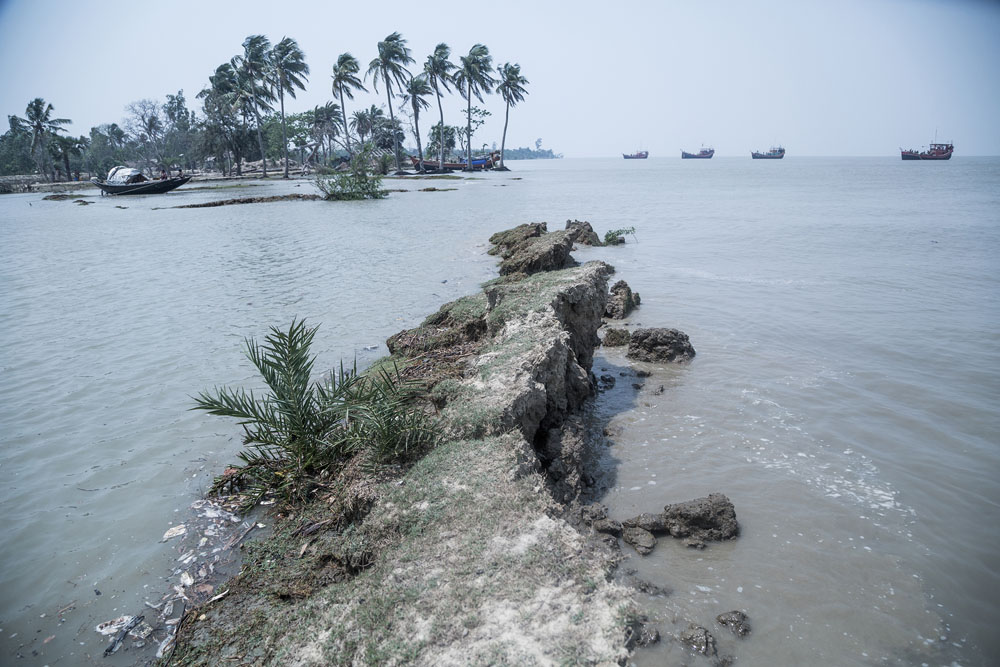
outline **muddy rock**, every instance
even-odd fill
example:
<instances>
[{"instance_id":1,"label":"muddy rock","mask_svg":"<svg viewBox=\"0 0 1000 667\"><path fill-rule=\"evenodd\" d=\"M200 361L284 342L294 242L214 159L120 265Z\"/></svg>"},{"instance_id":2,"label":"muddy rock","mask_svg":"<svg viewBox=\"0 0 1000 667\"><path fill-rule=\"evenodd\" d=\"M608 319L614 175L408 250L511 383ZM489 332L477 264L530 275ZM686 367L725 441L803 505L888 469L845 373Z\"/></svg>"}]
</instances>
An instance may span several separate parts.
<instances>
[{"instance_id":1,"label":"muddy rock","mask_svg":"<svg viewBox=\"0 0 1000 667\"><path fill-rule=\"evenodd\" d=\"M717 655L716 641L709 631L703 627L690 624L687 630L680 633L678 640L689 647L696 652L709 657L713 657Z\"/></svg>"},{"instance_id":2,"label":"muddy rock","mask_svg":"<svg viewBox=\"0 0 1000 667\"><path fill-rule=\"evenodd\" d=\"M638 329L632 333L626 358L647 362L686 362L691 360L696 353L687 335L677 329L659 328Z\"/></svg>"},{"instance_id":3,"label":"muddy rock","mask_svg":"<svg viewBox=\"0 0 1000 667\"><path fill-rule=\"evenodd\" d=\"M601 533L611 535L618 537L622 535L623 528L622 524L616 521L604 518L593 522L592 526L595 531Z\"/></svg>"},{"instance_id":4,"label":"muddy rock","mask_svg":"<svg viewBox=\"0 0 1000 667\"><path fill-rule=\"evenodd\" d=\"M565 229L574 233L573 242L583 245L596 246L602 246L603 244L597 234L588 221L567 220Z\"/></svg>"},{"instance_id":5,"label":"muddy rock","mask_svg":"<svg viewBox=\"0 0 1000 667\"><path fill-rule=\"evenodd\" d=\"M636 527L654 534L665 534L669 532L664 516L661 514L644 513L622 522L623 527Z\"/></svg>"},{"instance_id":6,"label":"muddy rock","mask_svg":"<svg viewBox=\"0 0 1000 667\"><path fill-rule=\"evenodd\" d=\"M623 319L638 305L633 296L632 290L624 280L618 280L611 288L605 312L605 317L616 319Z\"/></svg>"},{"instance_id":7,"label":"muddy rock","mask_svg":"<svg viewBox=\"0 0 1000 667\"><path fill-rule=\"evenodd\" d=\"M743 612L738 610L727 612L718 615L716 619L719 624L729 628L733 633L742 638L749 634L751 630L747 615Z\"/></svg>"},{"instance_id":8,"label":"muddy rock","mask_svg":"<svg viewBox=\"0 0 1000 667\"><path fill-rule=\"evenodd\" d=\"M562 269L572 265L573 261L570 255L573 244L571 232L562 230L530 238L513 248L501 262L499 268L499 273L504 276L516 273L533 274L545 271L552 271Z\"/></svg>"},{"instance_id":9,"label":"muddy rock","mask_svg":"<svg viewBox=\"0 0 1000 667\"><path fill-rule=\"evenodd\" d=\"M513 228L495 233L489 239L489 243L493 246L487 254L498 255L507 259L517 247L524 244L530 239L539 237L547 232L547 225L544 221L539 223L526 223Z\"/></svg>"},{"instance_id":10,"label":"muddy rock","mask_svg":"<svg viewBox=\"0 0 1000 667\"><path fill-rule=\"evenodd\" d=\"M626 543L630 545L641 555L646 555L651 553L656 544L656 538L652 533L641 528L633 526L623 526L622 533L622 537Z\"/></svg>"},{"instance_id":11,"label":"muddy rock","mask_svg":"<svg viewBox=\"0 0 1000 667\"><path fill-rule=\"evenodd\" d=\"M696 542L729 540L738 536L739 528L733 504L724 494L714 493L706 497L666 506L662 515L667 529L672 536L679 538L689 538Z\"/></svg>"},{"instance_id":12,"label":"muddy rock","mask_svg":"<svg viewBox=\"0 0 1000 667\"><path fill-rule=\"evenodd\" d=\"M592 525L596 522L607 518L607 507L599 503L592 503L592 504L581 506L579 509L581 520L587 525Z\"/></svg>"},{"instance_id":13,"label":"muddy rock","mask_svg":"<svg viewBox=\"0 0 1000 667\"><path fill-rule=\"evenodd\" d=\"M660 635L658 630L650 625L647 617L644 616L631 620L625 628L626 637L625 642L625 648L630 651L636 648L650 646L660 641Z\"/></svg>"},{"instance_id":14,"label":"muddy rock","mask_svg":"<svg viewBox=\"0 0 1000 667\"><path fill-rule=\"evenodd\" d=\"M631 334L627 329L608 328L605 332L602 342L603 346L608 347L614 347L625 346L629 344Z\"/></svg>"}]
</instances>

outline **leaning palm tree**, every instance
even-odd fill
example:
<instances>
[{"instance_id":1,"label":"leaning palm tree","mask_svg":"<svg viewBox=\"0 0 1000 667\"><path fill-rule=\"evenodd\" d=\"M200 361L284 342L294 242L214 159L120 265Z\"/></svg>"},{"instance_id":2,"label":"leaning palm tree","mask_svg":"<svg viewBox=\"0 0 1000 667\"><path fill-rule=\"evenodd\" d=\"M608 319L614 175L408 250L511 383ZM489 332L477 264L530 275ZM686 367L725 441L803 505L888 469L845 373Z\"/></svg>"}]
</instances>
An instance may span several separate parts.
<instances>
[{"instance_id":1,"label":"leaning palm tree","mask_svg":"<svg viewBox=\"0 0 1000 667\"><path fill-rule=\"evenodd\" d=\"M231 61L232 66L240 76L238 83L243 95L249 97L251 108L255 118L257 138L262 159L262 176L267 179L266 154L262 134L262 124L261 111L272 111L270 103L274 101L274 96L267 81L268 63L268 54L273 46L265 35L250 35L243 42L244 54L235 56Z\"/></svg>"},{"instance_id":2,"label":"leaning palm tree","mask_svg":"<svg viewBox=\"0 0 1000 667\"><path fill-rule=\"evenodd\" d=\"M289 171L287 143L287 133L284 104L284 96L286 92L295 99L295 89L304 90L306 77L309 73L309 68L305 61L304 53L294 39L285 37L269 51L269 60L271 69L272 81L279 97L281 118L284 158L284 178L289 178Z\"/></svg>"},{"instance_id":3,"label":"leaning palm tree","mask_svg":"<svg viewBox=\"0 0 1000 667\"><path fill-rule=\"evenodd\" d=\"M378 43L379 56L371 61L365 76L373 75L373 86L377 92L378 77L381 77L385 85L391 122L395 124L392 101L392 83L396 83L397 87L403 88L410 75L405 65L415 62L410 54L410 49L406 47L406 41L398 32L394 32ZM394 153L396 169L400 170L399 146L394 132L393 139Z\"/></svg>"},{"instance_id":4,"label":"leaning palm tree","mask_svg":"<svg viewBox=\"0 0 1000 667\"><path fill-rule=\"evenodd\" d=\"M341 112L348 152L352 153L344 98L354 99L353 90L360 90L367 91L360 79L356 76L359 71L359 62L349 53L343 53L338 58L337 63L333 66L332 83L332 92L339 95Z\"/></svg>"},{"instance_id":5,"label":"leaning palm tree","mask_svg":"<svg viewBox=\"0 0 1000 667\"><path fill-rule=\"evenodd\" d=\"M45 174L49 171L45 167L43 158L47 152L47 146L49 138L64 130L63 125L72 124L72 120L61 118L52 118L53 105L45 102L43 98L36 98L27 104L24 119L17 119L20 123L27 126L31 130L32 138L30 150L34 158L40 174Z\"/></svg>"},{"instance_id":6,"label":"leaning palm tree","mask_svg":"<svg viewBox=\"0 0 1000 667\"><path fill-rule=\"evenodd\" d=\"M506 104L505 121L501 145L500 169L504 169L504 158L505 140L509 117L509 109L522 101L527 92L523 87L529 83L520 73L520 64L515 64L506 63L498 69L500 80L495 90L504 100Z\"/></svg>"},{"instance_id":7,"label":"leaning palm tree","mask_svg":"<svg viewBox=\"0 0 1000 667\"><path fill-rule=\"evenodd\" d=\"M446 43L439 43L424 65L424 70L436 95L439 109L440 123L439 127L443 130L444 126L443 112L440 88L442 87L450 93L449 85L452 81L451 72L456 69L454 64L449 61L450 49ZM444 142L441 141L439 161L439 167L443 169L444 161Z\"/></svg>"},{"instance_id":8,"label":"leaning palm tree","mask_svg":"<svg viewBox=\"0 0 1000 667\"><path fill-rule=\"evenodd\" d=\"M429 104L425 98L433 92L425 74L422 74L410 79L405 88L406 93L403 98L403 104L410 103L413 112L414 122L414 132L417 142L419 163L418 169L421 173L425 171L423 160L422 146L419 129L419 116L420 110L429 108Z\"/></svg>"},{"instance_id":9,"label":"leaning palm tree","mask_svg":"<svg viewBox=\"0 0 1000 667\"><path fill-rule=\"evenodd\" d=\"M493 71L492 64L492 59L486 46L481 44L476 44L470 50L468 56L460 56L461 64L454 75L453 80L462 96L467 100L467 126L466 131L467 139L466 143L467 155L466 170L472 171L471 142L471 102L473 95L481 102L483 101L482 92L490 93L490 87L497 82L489 75Z\"/></svg>"}]
</instances>

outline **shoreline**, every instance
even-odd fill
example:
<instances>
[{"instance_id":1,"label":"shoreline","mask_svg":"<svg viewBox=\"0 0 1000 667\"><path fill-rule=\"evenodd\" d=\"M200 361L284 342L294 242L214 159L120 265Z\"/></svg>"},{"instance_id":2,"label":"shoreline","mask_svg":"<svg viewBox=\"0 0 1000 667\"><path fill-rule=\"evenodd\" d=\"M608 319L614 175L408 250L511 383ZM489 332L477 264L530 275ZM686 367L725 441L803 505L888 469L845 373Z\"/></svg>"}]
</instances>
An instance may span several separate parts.
<instances>
[{"instance_id":1,"label":"shoreline","mask_svg":"<svg viewBox=\"0 0 1000 667\"><path fill-rule=\"evenodd\" d=\"M481 292L444 305L418 327L389 338L390 361L428 381L430 399L441 417L447 438L407 470L381 470L374 477L346 475L344 492L317 499L283 517L270 517L274 533L245 544L242 569L212 602L187 611L178 626L176 644L164 664L207 664L244 657L263 664L327 664L348 662L458 664L482 662L624 664L638 647L660 639L635 601L637 592L664 589L617 570L624 557L617 537L606 534L595 521L600 506L586 504L594 490L595 441L586 439L581 419L599 384L591 369L614 267L599 261L576 266L568 256L576 231L544 233L542 255L554 244L565 248L565 258L526 276L518 270L486 284Z\"/></svg>"}]
</instances>

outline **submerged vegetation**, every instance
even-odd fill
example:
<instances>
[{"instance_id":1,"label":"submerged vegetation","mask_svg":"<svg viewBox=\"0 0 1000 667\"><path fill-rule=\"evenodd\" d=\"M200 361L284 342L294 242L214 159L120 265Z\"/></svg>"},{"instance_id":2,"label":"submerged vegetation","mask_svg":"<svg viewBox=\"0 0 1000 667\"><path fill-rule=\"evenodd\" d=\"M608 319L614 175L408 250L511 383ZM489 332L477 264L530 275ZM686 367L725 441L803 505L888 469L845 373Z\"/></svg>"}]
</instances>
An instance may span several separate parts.
<instances>
[{"instance_id":1,"label":"submerged vegetation","mask_svg":"<svg viewBox=\"0 0 1000 667\"><path fill-rule=\"evenodd\" d=\"M274 327L261 345L253 339L246 339L247 355L269 389L262 397L247 389L216 388L212 393L201 392L192 409L203 410L210 414L238 419L244 431L244 449L238 455L242 463L215 480L213 490L237 489L244 494L244 508L251 508L271 492L286 504L307 501L314 490L356 456L373 465L403 461L433 446L438 437L436 429L413 403L415 385L402 379L397 369L381 367L372 373L360 374L356 368L334 370L325 381L310 383L315 360L309 351L317 330L294 320L286 331Z\"/></svg>"},{"instance_id":2,"label":"submerged vegetation","mask_svg":"<svg viewBox=\"0 0 1000 667\"><path fill-rule=\"evenodd\" d=\"M320 176L314 181L327 200L353 200L376 199L386 197L387 191L382 186L382 173L373 172L370 167L372 161L371 146L366 144L360 153L351 159L349 170L341 172L336 172L328 176Z\"/></svg>"}]
</instances>

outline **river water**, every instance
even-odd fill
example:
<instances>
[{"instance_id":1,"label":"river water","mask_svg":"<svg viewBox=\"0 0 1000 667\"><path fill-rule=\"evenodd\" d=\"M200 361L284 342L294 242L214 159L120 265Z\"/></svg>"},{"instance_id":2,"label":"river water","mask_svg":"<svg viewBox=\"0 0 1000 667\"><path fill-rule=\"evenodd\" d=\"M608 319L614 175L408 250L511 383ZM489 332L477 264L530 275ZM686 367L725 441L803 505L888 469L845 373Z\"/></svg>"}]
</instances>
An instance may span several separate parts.
<instances>
[{"instance_id":1,"label":"river water","mask_svg":"<svg viewBox=\"0 0 1000 667\"><path fill-rule=\"evenodd\" d=\"M239 450L236 426L191 410L191 396L215 385L256 385L253 370L242 356L243 340L300 317L321 326L315 342L318 370L356 359L362 366L385 352L383 340L496 275L485 241L493 231L529 221L589 220L597 230L635 226L637 242L620 248L579 249L577 259L606 259L643 299L629 324L677 327L689 334L699 356L684 367L655 367L637 390L621 350L601 350L594 369L620 380L595 403L610 435L603 501L618 519L719 490L734 500L743 531L739 540L695 552L663 539L652 555L625 563L674 593L646 601L662 630L675 633L691 619L716 633L721 653L739 654L741 664L992 664L1000 654L997 638L1000 536L1000 405L1000 159L957 157L948 163L907 163L891 159L794 158L764 162L743 158L512 162L513 172L460 181L386 182L390 188L456 188L441 192L394 192L385 201L360 203L290 202L198 209L163 207L247 195L312 192L309 182L273 183L222 190L185 188L163 196L117 199L88 196L89 206L29 194L0 197L0 504L5 532L0 552L0 661L28 664L129 664L135 654L99 658L108 640L93 631L98 622L137 612L168 589L178 553L160 540ZM712 625L716 613L745 608L755 631L740 643ZM666 644L638 658L641 664L679 663L685 656Z\"/></svg>"}]
</instances>

